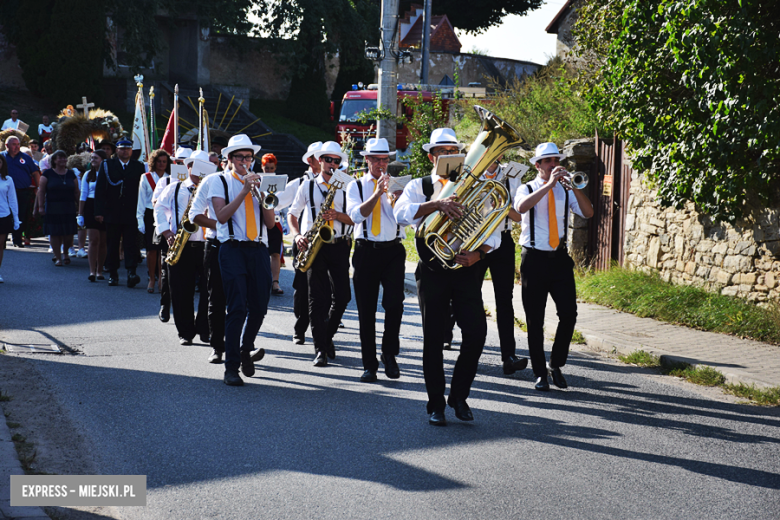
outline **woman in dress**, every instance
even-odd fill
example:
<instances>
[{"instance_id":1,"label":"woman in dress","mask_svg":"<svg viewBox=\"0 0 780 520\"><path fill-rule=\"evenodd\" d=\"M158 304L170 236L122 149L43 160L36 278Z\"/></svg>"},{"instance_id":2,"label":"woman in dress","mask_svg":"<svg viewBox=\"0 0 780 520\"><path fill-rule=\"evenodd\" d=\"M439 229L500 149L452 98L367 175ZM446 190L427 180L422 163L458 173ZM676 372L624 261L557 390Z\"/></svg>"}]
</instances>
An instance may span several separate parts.
<instances>
[{"instance_id":1,"label":"woman in dress","mask_svg":"<svg viewBox=\"0 0 780 520\"><path fill-rule=\"evenodd\" d=\"M13 231L19 229L20 223L18 213L18 205L14 183L12 179L8 176L8 170L4 156L0 155L0 267L2 264L3 256L8 235ZM0 275L0 283L3 283L4 279Z\"/></svg>"},{"instance_id":2,"label":"woman in dress","mask_svg":"<svg viewBox=\"0 0 780 520\"><path fill-rule=\"evenodd\" d=\"M86 227L89 242L88 253L88 261L90 270L89 281L93 282L104 279L101 268L105 260L107 249L106 227L104 222L98 223L94 216L94 199L97 176L103 161L107 158L106 152L99 149L91 153L91 168L82 175L78 219L78 225Z\"/></svg>"},{"instance_id":3,"label":"woman in dress","mask_svg":"<svg viewBox=\"0 0 780 520\"><path fill-rule=\"evenodd\" d=\"M170 174L171 157L164 149L158 149L151 153L148 160L149 172L142 176L140 182L136 216L138 220L139 228L144 230L144 243L147 253L146 257L148 276L147 292L153 293L156 281L161 270L160 241L154 241L155 231L153 209L153 196L157 183L166 176Z\"/></svg>"},{"instance_id":4,"label":"woman in dress","mask_svg":"<svg viewBox=\"0 0 780 520\"><path fill-rule=\"evenodd\" d=\"M55 266L67 265L71 262L67 252L73 245L73 236L77 231L76 204L79 200L79 186L76 174L67 168L67 155L63 150L58 150L51 155L52 168L44 171L41 177L37 201L38 213L44 216L44 233L50 236L50 243L55 256Z\"/></svg>"},{"instance_id":5,"label":"woman in dress","mask_svg":"<svg viewBox=\"0 0 780 520\"><path fill-rule=\"evenodd\" d=\"M281 265L281 255L283 244L283 234L278 211L275 211L276 219L276 225L268 230L268 236L270 259L272 275L272 288L271 293L278 296L283 295L284 291L279 287L279 280ZM261 163L263 173L270 174L275 174L278 161L274 154L268 153L262 156Z\"/></svg>"}]
</instances>

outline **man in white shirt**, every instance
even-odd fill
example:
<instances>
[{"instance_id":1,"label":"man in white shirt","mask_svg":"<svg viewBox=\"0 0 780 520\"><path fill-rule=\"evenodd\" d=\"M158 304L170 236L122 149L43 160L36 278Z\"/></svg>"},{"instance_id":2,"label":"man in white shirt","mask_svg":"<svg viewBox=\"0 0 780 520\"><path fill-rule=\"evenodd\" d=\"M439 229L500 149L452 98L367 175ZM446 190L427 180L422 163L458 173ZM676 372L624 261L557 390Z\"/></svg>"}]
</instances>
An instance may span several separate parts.
<instances>
[{"instance_id":1,"label":"man in white shirt","mask_svg":"<svg viewBox=\"0 0 780 520\"><path fill-rule=\"evenodd\" d=\"M397 223L393 210L394 200L402 191L392 194L387 191L390 178L386 172L391 157L397 152L389 150L387 140L382 138L368 140L364 151L360 152L366 159L369 173L347 186L347 212L355 225L356 246L352 261L354 269L353 282L358 312L362 356L364 372L360 378L360 382L375 382L377 378L378 362L376 358L376 313L380 287L383 292L382 305L385 313L381 360L388 378L397 379L401 375L396 358L400 350L400 329L403 313L405 264L406 252L401 242L405 228Z\"/></svg>"},{"instance_id":2,"label":"man in white shirt","mask_svg":"<svg viewBox=\"0 0 780 520\"><path fill-rule=\"evenodd\" d=\"M195 336L199 335L207 343L209 333L207 318L208 301L206 297L205 280L203 272L204 239L203 228L199 227L195 232L191 234L182 248L179 260L173 264L169 264L169 281L174 319L181 345L191 345ZM192 165L195 160L210 165L206 151L195 151L187 161L189 173L188 179L184 181L174 181L165 188L154 206L154 221L157 232L166 242L169 249L174 246L175 239L185 215L185 211L200 182L200 177L193 172ZM196 317L194 307L195 288L197 279L200 279L198 312Z\"/></svg>"},{"instance_id":3,"label":"man in white shirt","mask_svg":"<svg viewBox=\"0 0 780 520\"><path fill-rule=\"evenodd\" d=\"M18 112L16 109L12 109L10 114L12 118L5 120L0 131L4 131L10 129L18 129L19 124L23 122L18 118Z\"/></svg>"},{"instance_id":4,"label":"man in white shirt","mask_svg":"<svg viewBox=\"0 0 780 520\"><path fill-rule=\"evenodd\" d=\"M342 189L337 189L331 209L322 210L322 216L333 230L333 242L323 244L307 273L309 296L310 321L316 354L313 366L322 367L327 365L329 359L335 359L335 347L333 339L351 296L349 277L349 258L351 247L351 228L353 223L346 211L346 192ZM327 141L315 154L323 171L313 180L303 181L289 210L288 220L299 251L305 251L310 245L305 235L313 226L329 190L332 174L346 157L337 142ZM302 213L304 218L301 224L296 216Z\"/></svg>"},{"instance_id":5,"label":"man in white shirt","mask_svg":"<svg viewBox=\"0 0 780 520\"><path fill-rule=\"evenodd\" d=\"M308 282L306 273L294 268L293 291L293 309L296 320L294 327L293 342L302 346L305 342L305 335L309 325L308 288ZM302 158L303 162L309 165L309 169L300 177L289 181L284 192L278 195L279 203L276 210L281 210L291 205L297 193L298 189L304 181L314 179L321 171L320 164L313 155L322 148L322 142L318 141L309 145L306 153ZM293 241L292 258L295 259L298 253L297 244ZM294 215L300 223L303 214Z\"/></svg>"},{"instance_id":6,"label":"man in white shirt","mask_svg":"<svg viewBox=\"0 0 780 520\"><path fill-rule=\"evenodd\" d=\"M569 174L559 163L565 157L554 143L542 143L536 147L536 155L530 160L540 173L536 178L520 187L515 198L515 208L522 216L522 231L520 241L523 248L521 264L522 286L522 300L526 316L530 357L536 379L535 390L549 391L548 372L558 388L567 388L567 383L560 369L566 363L577 316L576 290L573 272L574 264L567 251L567 235L568 215L570 211L588 219L593 215L593 207L583 190L572 189L574 197L561 185ZM555 302L559 322L556 332L549 363L545 363L543 328L545 308L549 294Z\"/></svg>"},{"instance_id":7,"label":"man in white shirt","mask_svg":"<svg viewBox=\"0 0 780 520\"><path fill-rule=\"evenodd\" d=\"M268 229L275 225L274 209L266 210L249 191L263 177L246 170L261 146L253 144L248 136L240 134L231 138L223 151L228 161L228 168L221 175L220 186L214 182L209 193L217 222L217 238L221 244L219 251L219 262L227 305L227 314L225 328L225 366L224 383L230 386L240 386L244 383L238 373L239 367L246 377L252 377L255 372L252 356L254 342L266 315L272 282L268 244Z\"/></svg>"},{"instance_id":8,"label":"man in white shirt","mask_svg":"<svg viewBox=\"0 0 780 520\"><path fill-rule=\"evenodd\" d=\"M492 249L500 244L499 233L493 233L477 250L456 255L455 262L463 267L454 270L445 268L426 245L423 237L416 240L416 247L420 259L416 273L419 303L423 322L423 370L428 396L427 410L430 424L436 426L446 426L445 408L448 403L455 411L455 416L464 421L473 421L473 415L466 401L475 376L487 333L487 325L481 293L481 271L477 264ZM412 180L407 186L395 206L394 213L399 224L419 227L431 213L440 211L453 220L462 217L463 206L452 196L439 200L439 195L449 180L435 175L439 157L460 153L465 145L459 143L453 130L444 127L433 131L429 144L422 145L434 167L431 176ZM444 393L446 385L443 362L443 346L449 325L450 301L463 338L459 355L453 372L449 397L445 403Z\"/></svg>"}]
</instances>

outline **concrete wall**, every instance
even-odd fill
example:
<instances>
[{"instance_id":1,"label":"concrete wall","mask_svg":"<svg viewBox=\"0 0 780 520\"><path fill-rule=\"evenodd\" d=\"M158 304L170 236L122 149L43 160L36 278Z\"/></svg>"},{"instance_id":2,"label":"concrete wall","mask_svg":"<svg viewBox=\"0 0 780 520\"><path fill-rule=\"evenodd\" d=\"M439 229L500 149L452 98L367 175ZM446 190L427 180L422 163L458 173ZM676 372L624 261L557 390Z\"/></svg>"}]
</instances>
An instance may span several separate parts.
<instances>
[{"instance_id":1,"label":"concrete wall","mask_svg":"<svg viewBox=\"0 0 780 520\"><path fill-rule=\"evenodd\" d=\"M718 222L698 213L691 202L682 209L662 208L656 199L656 192L643 184L641 176L635 174L631 184L625 241L625 264L634 268L659 272L664 280L680 284L691 284L729 295L741 297L753 302L780 301L780 207L765 208L757 204L748 204L745 218L733 224Z\"/></svg>"},{"instance_id":2,"label":"concrete wall","mask_svg":"<svg viewBox=\"0 0 780 520\"><path fill-rule=\"evenodd\" d=\"M493 71L488 70L484 65L483 60L493 65L498 73L505 79L520 78L537 70L541 65L529 62L468 54L460 54L440 52L430 52L429 84L439 84L446 74L454 81L456 69L458 71L460 86L466 86L472 82L478 82L487 87L488 82L485 76L494 77ZM413 51L414 60L412 64L399 65L398 70L398 83L420 83L420 73L422 64L420 52Z\"/></svg>"}]
</instances>

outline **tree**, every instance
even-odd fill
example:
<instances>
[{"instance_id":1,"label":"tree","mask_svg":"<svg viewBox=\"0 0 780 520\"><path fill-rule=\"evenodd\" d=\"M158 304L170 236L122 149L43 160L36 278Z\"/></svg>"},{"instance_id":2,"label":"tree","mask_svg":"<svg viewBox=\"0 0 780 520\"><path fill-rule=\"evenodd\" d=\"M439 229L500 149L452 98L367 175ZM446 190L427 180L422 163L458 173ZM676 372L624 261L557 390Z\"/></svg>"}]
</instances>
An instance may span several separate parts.
<instances>
[{"instance_id":1,"label":"tree","mask_svg":"<svg viewBox=\"0 0 780 520\"><path fill-rule=\"evenodd\" d=\"M741 216L747 195L753 193L768 205L780 170L780 40L780 11L760 0L719 1L710 0L590 0L580 10L575 32L581 57L588 58L592 66L582 74L582 91L596 109L602 122L628 143L635 169L646 171L664 204L678 206L693 200L700 210L718 219L731 221Z\"/></svg>"},{"instance_id":2,"label":"tree","mask_svg":"<svg viewBox=\"0 0 780 520\"><path fill-rule=\"evenodd\" d=\"M446 14L453 26L470 33L481 33L493 26L499 25L505 16L510 14L523 15L542 6L544 0L482 0L478 2L471 0L446 0L433 3L431 7L433 16ZM400 0L400 12L404 13L409 10L412 4L422 5L423 0Z\"/></svg>"}]
</instances>

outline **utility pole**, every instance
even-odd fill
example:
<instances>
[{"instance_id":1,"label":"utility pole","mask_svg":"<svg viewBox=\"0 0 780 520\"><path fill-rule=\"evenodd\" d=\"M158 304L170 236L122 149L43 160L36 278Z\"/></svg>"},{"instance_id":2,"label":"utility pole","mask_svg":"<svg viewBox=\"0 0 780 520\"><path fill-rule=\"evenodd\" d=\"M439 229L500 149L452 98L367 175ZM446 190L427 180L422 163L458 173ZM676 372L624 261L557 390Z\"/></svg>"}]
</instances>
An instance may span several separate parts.
<instances>
[{"instance_id":1,"label":"utility pole","mask_svg":"<svg viewBox=\"0 0 780 520\"><path fill-rule=\"evenodd\" d=\"M393 52L392 44L396 26L396 21L398 17L399 0L382 0L382 10L381 14L382 26L382 37L381 48L384 56L380 65L379 78L378 107L386 110L395 116L397 112L397 62ZM380 120L378 123L377 136L387 140L391 150L396 148L396 124L394 120Z\"/></svg>"},{"instance_id":2,"label":"utility pole","mask_svg":"<svg viewBox=\"0 0 780 520\"><path fill-rule=\"evenodd\" d=\"M431 8L432 0L425 0L422 27L422 49L421 82L423 85L427 85L429 81L429 60L430 42Z\"/></svg>"}]
</instances>

